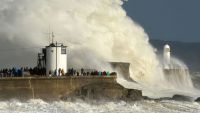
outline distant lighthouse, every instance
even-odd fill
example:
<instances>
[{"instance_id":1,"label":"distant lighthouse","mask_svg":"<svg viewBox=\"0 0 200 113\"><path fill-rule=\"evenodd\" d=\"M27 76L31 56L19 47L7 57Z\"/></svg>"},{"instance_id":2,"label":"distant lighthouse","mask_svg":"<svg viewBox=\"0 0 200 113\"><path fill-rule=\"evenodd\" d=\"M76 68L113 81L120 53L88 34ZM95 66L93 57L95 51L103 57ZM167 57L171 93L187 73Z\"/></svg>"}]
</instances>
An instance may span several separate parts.
<instances>
[{"instance_id":1,"label":"distant lighthouse","mask_svg":"<svg viewBox=\"0 0 200 113\"><path fill-rule=\"evenodd\" d=\"M163 50L164 64L164 65L165 68L169 68L170 62L171 53L170 46L167 44L165 44Z\"/></svg>"}]
</instances>

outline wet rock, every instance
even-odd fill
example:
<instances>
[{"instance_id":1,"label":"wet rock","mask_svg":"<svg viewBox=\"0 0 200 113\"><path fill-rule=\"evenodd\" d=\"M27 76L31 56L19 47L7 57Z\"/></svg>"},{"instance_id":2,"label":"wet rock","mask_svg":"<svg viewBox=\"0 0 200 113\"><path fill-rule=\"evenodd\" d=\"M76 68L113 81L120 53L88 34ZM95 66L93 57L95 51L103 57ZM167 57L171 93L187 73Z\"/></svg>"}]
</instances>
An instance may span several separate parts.
<instances>
[{"instance_id":1,"label":"wet rock","mask_svg":"<svg viewBox=\"0 0 200 113\"><path fill-rule=\"evenodd\" d=\"M138 100L142 98L142 92L140 90L130 89L126 89L120 85L119 84L103 83L95 83L97 84L93 84L82 87L83 88L78 89L71 94L70 93L71 97L76 98L82 98L83 100L92 99L115 100Z\"/></svg>"},{"instance_id":2,"label":"wet rock","mask_svg":"<svg viewBox=\"0 0 200 113\"><path fill-rule=\"evenodd\" d=\"M199 102L200 102L200 97L199 97L194 101Z\"/></svg>"},{"instance_id":3,"label":"wet rock","mask_svg":"<svg viewBox=\"0 0 200 113\"><path fill-rule=\"evenodd\" d=\"M192 101L195 100L191 97L182 95L174 95L172 98L172 100L183 101Z\"/></svg>"}]
</instances>

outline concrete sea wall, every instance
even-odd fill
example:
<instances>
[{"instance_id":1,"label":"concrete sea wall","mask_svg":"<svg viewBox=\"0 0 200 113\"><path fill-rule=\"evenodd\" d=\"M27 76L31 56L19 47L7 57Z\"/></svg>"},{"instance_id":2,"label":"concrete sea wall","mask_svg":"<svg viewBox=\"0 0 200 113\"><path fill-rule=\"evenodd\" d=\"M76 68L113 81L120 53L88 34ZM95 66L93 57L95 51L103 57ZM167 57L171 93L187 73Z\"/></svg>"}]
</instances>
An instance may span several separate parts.
<instances>
[{"instance_id":1,"label":"concrete sea wall","mask_svg":"<svg viewBox=\"0 0 200 113\"><path fill-rule=\"evenodd\" d=\"M123 99L136 100L142 98L142 92L138 90L126 89L120 85L116 82L116 76L104 77L93 76L92 78L91 76L85 77L86 76L80 77L51 77L50 78L46 77L39 77L9 78L1 78L0 81L0 100L17 99L24 100L31 99L35 99L52 100L67 99L72 97L89 98L99 99L103 98L110 99Z\"/></svg>"}]
</instances>

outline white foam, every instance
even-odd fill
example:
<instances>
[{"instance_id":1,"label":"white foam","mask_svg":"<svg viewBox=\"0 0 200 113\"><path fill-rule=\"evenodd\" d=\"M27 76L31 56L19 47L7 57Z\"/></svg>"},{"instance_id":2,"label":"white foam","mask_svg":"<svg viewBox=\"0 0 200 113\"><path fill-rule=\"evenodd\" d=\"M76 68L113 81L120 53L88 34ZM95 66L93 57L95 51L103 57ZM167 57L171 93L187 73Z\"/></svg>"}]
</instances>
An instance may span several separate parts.
<instances>
[{"instance_id":1,"label":"white foam","mask_svg":"<svg viewBox=\"0 0 200 113\"><path fill-rule=\"evenodd\" d=\"M145 100L146 101L126 102L122 101L108 102L110 101L89 102L80 101L70 102L59 101L51 102L45 102L41 100L37 99L38 100L32 100L25 102L21 102L16 100L8 101L1 101L0 108L0 112L3 113L54 113L170 113L186 113L190 112L191 113L195 113L200 112L200 107L199 103L195 102L184 102L167 100L161 101L152 101L154 100L149 101Z\"/></svg>"}]
</instances>

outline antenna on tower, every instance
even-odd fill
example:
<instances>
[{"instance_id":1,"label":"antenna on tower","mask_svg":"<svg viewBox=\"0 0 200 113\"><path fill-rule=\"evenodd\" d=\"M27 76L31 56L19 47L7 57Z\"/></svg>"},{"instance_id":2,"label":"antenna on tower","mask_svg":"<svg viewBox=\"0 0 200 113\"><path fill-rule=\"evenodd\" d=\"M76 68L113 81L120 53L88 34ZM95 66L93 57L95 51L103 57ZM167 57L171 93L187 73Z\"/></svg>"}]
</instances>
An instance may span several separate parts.
<instances>
[{"instance_id":1,"label":"antenna on tower","mask_svg":"<svg viewBox=\"0 0 200 113\"><path fill-rule=\"evenodd\" d=\"M52 44L54 41L54 36L55 38L54 32L52 32Z\"/></svg>"},{"instance_id":2,"label":"antenna on tower","mask_svg":"<svg viewBox=\"0 0 200 113\"><path fill-rule=\"evenodd\" d=\"M51 41L50 30L50 25L49 23L48 35L49 41L49 45L51 42L50 39Z\"/></svg>"},{"instance_id":3,"label":"antenna on tower","mask_svg":"<svg viewBox=\"0 0 200 113\"><path fill-rule=\"evenodd\" d=\"M55 34L54 33L51 29L50 24L49 26L48 33L43 33L47 35L48 35L49 40L49 44L54 43Z\"/></svg>"}]
</instances>

